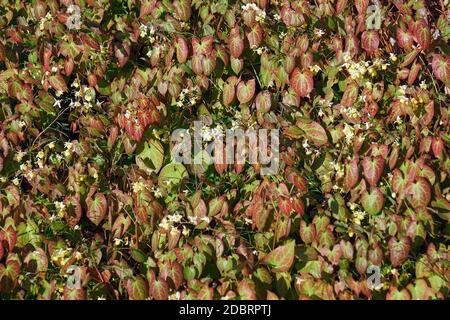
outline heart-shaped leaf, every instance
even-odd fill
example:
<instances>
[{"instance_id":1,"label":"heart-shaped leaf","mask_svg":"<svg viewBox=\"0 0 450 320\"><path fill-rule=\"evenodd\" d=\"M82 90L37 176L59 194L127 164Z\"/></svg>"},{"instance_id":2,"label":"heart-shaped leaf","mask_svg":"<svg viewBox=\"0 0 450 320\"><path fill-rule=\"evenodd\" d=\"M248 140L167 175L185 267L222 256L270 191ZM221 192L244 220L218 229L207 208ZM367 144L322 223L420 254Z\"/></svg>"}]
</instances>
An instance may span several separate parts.
<instances>
[{"instance_id":1,"label":"heart-shaped leaf","mask_svg":"<svg viewBox=\"0 0 450 320\"><path fill-rule=\"evenodd\" d=\"M255 105L258 112L265 113L270 111L271 105L271 96L269 91L263 91L257 94L255 101Z\"/></svg>"},{"instance_id":2,"label":"heart-shaped leaf","mask_svg":"<svg viewBox=\"0 0 450 320\"><path fill-rule=\"evenodd\" d=\"M147 141L138 149L136 157L136 163L140 169L148 173L154 172L158 173L162 166L164 158L164 150L162 144L158 141L154 139L150 139L152 140Z\"/></svg>"},{"instance_id":3,"label":"heart-shaped leaf","mask_svg":"<svg viewBox=\"0 0 450 320\"><path fill-rule=\"evenodd\" d=\"M344 189L347 191L351 190L358 182L360 178L358 162L358 160L355 156L350 162L346 164L345 170L344 185Z\"/></svg>"},{"instance_id":4,"label":"heart-shaped leaf","mask_svg":"<svg viewBox=\"0 0 450 320\"><path fill-rule=\"evenodd\" d=\"M428 24L425 19L420 19L422 20L417 21L414 26L414 35L419 45L421 46L422 50L426 51L429 47L431 42L431 32L429 27Z\"/></svg>"},{"instance_id":5,"label":"heart-shaped leaf","mask_svg":"<svg viewBox=\"0 0 450 320\"><path fill-rule=\"evenodd\" d=\"M223 90L223 102L226 106L231 104L235 98L235 86L234 81L230 81L229 79L224 83Z\"/></svg>"},{"instance_id":6,"label":"heart-shaped leaf","mask_svg":"<svg viewBox=\"0 0 450 320\"><path fill-rule=\"evenodd\" d=\"M180 63L185 63L187 60L189 52L187 41L182 37L177 37L175 41L176 54L177 60Z\"/></svg>"},{"instance_id":7,"label":"heart-shaped leaf","mask_svg":"<svg viewBox=\"0 0 450 320\"><path fill-rule=\"evenodd\" d=\"M394 268L399 266L404 262L405 262L408 257L411 247L411 241L409 237L403 237L399 240L398 240L394 237L393 237L389 240L388 245L391 262Z\"/></svg>"},{"instance_id":8,"label":"heart-shaped leaf","mask_svg":"<svg viewBox=\"0 0 450 320\"><path fill-rule=\"evenodd\" d=\"M100 223L104 218L106 214L108 207L107 200L104 194L100 192L97 192L92 199L90 196L86 201L88 207L87 212L87 216L95 225L99 225Z\"/></svg>"},{"instance_id":9,"label":"heart-shaped leaf","mask_svg":"<svg viewBox=\"0 0 450 320\"><path fill-rule=\"evenodd\" d=\"M237 287L237 291L241 299L246 300L256 300L256 296L255 285L253 281L247 279L243 279L238 283Z\"/></svg>"},{"instance_id":10,"label":"heart-shaped leaf","mask_svg":"<svg viewBox=\"0 0 450 320\"><path fill-rule=\"evenodd\" d=\"M251 27L250 32L246 32L246 36L250 46L250 48L258 48L260 45L262 41L263 37L263 30L259 23L257 23Z\"/></svg>"},{"instance_id":11,"label":"heart-shaped leaf","mask_svg":"<svg viewBox=\"0 0 450 320\"><path fill-rule=\"evenodd\" d=\"M348 107L353 105L356 101L358 97L358 86L355 82L351 81L347 86L342 97L341 101L341 105Z\"/></svg>"},{"instance_id":12,"label":"heart-shaped leaf","mask_svg":"<svg viewBox=\"0 0 450 320\"><path fill-rule=\"evenodd\" d=\"M398 43L400 47L408 51L412 49L413 44L414 40L413 35L408 31L406 31L400 28L397 28L396 36L397 40Z\"/></svg>"},{"instance_id":13,"label":"heart-shaped leaf","mask_svg":"<svg viewBox=\"0 0 450 320\"><path fill-rule=\"evenodd\" d=\"M378 214L381 210L383 208L384 202L384 197L382 191L378 188L372 188L369 193L367 190L362 193L361 198L361 203L365 211L372 215Z\"/></svg>"},{"instance_id":14,"label":"heart-shaped leaf","mask_svg":"<svg viewBox=\"0 0 450 320\"><path fill-rule=\"evenodd\" d=\"M156 300L166 300L168 299L169 291L169 287L166 281L165 281L161 279L154 281L150 283L150 293L152 297Z\"/></svg>"},{"instance_id":15,"label":"heart-shaped leaf","mask_svg":"<svg viewBox=\"0 0 450 320\"><path fill-rule=\"evenodd\" d=\"M384 169L385 161L383 157L382 156L372 157L371 157L365 156L362 162L364 176L367 181L369 185L375 187L380 179Z\"/></svg>"},{"instance_id":16,"label":"heart-shaped leaf","mask_svg":"<svg viewBox=\"0 0 450 320\"><path fill-rule=\"evenodd\" d=\"M271 267L273 272L287 272L291 267L293 263L295 254L295 241L291 240L286 244L278 247L265 256L262 262L270 267Z\"/></svg>"},{"instance_id":17,"label":"heart-shaped leaf","mask_svg":"<svg viewBox=\"0 0 450 320\"><path fill-rule=\"evenodd\" d=\"M301 72L299 68L295 67L290 76L290 84L293 89L298 96L301 97L305 97L309 95L309 94L313 89L314 85L313 76L312 72L308 70Z\"/></svg>"},{"instance_id":18,"label":"heart-shaped leaf","mask_svg":"<svg viewBox=\"0 0 450 320\"><path fill-rule=\"evenodd\" d=\"M380 38L377 30L369 30L368 31L364 31L362 35L361 42L362 47L366 52L370 54L374 52L378 49L380 41Z\"/></svg>"},{"instance_id":19,"label":"heart-shaped leaf","mask_svg":"<svg viewBox=\"0 0 450 320\"><path fill-rule=\"evenodd\" d=\"M305 133L305 137L309 140L310 140L315 144L319 146L323 145L328 143L328 137L326 132L324 128L318 123L312 120L299 118L297 121L297 126Z\"/></svg>"},{"instance_id":20,"label":"heart-shaped leaf","mask_svg":"<svg viewBox=\"0 0 450 320\"><path fill-rule=\"evenodd\" d=\"M418 177L415 183L410 183L406 186L405 193L410 197L408 197L411 204L414 208L422 207L426 207L430 203L431 199L431 188L428 180L422 177Z\"/></svg>"},{"instance_id":21,"label":"heart-shaped leaf","mask_svg":"<svg viewBox=\"0 0 450 320\"><path fill-rule=\"evenodd\" d=\"M433 56L432 63L432 67L433 73L436 77L439 81L440 80L446 84L450 84L450 55L448 56L444 56L440 54L434 54Z\"/></svg>"},{"instance_id":22,"label":"heart-shaped leaf","mask_svg":"<svg viewBox=\"0 0 450 320\"><path fill-rule=\"evenodd\" d=\"M158 179L158 185L161 187L166 188L172 185L176 185L179 184L182 179L188 176L187 170L186 169L182 164L176 163L170 163L163 167L163 168L160 173Z\"/></svg>"},{"instance_id":23,"label":"heart-shaped leaf","mask_svg":"<svg viewBox=\"0 0 450 320\"><path fill-rule=\"evenodd\" d=\"M69 91L68 90L67 84L62 76L58 74L57 74L49 77L49 82L52 87L53 88L58 91L65 92Z\"/></svg>"},{"instance_id":24,"label":"heart-shaped leaf","mask_svg":"<svg viewBox=\"0 0 450 320\"><path fill-rule=\"evenodd\" d=\"M144 300L148 297L148 293L146 281L142 278L142 277L138 276L133 278L128 279L125 283L125 288L127 289L128 295L130 300Z\"/></svg>"},{"instance_id":25,"label":"heart-shaped leaf","mask_svg":"<svg viewBox=\"0 0 450 320\"><path fill-rule=\"evenodd\" d=\"M300 227L299 231L300 235L301 238L304 243L309 244L313 242L315 240L316 236L315 225L311 223L311 224L308 225L304 220L301 220L300 223Z\"/></svg>"},{"instance_id":26,"label":"heart-shaped leaf","mask_svg":"<svg viewBox=\"0 0 450 320\"><path fill-rule=\"evenodd\" d=\"M244 43L243 39L240 34L240 31L238 26L236 26L231 30L228 43L228 47L230 51L230 54L235 58L239 58L242 53L244 49Z\"/></svg>"},{"instance_id":27,"label":"heart-shaped leaf","mask_svg":"<svg viewBox=\"0 0 450 320\"><path fill-rule=\"evenodd\" d=\"M241 80L237 86L237 97L240 103L243 104L250 102L253 97L255 93L255 88L256 86L255 79L251 79L246 82L242 81Z\"/></svg>"}]
</instances>

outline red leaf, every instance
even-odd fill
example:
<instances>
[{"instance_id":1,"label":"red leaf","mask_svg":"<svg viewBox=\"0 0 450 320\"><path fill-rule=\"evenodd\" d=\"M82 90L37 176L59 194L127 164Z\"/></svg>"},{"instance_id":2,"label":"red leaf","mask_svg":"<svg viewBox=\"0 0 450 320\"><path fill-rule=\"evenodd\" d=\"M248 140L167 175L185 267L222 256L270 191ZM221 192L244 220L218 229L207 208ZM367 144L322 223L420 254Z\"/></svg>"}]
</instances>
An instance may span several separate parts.
<instances>
[{"instance_id":1,"label":"red leaf","mask_svg":"<svg viewBox=\"0 0 450 320\"><path fill-rule=\"evenodd\" d=\"M384 169L385 161L383 157L381 156L373 157L369 157L365 156L362 163L364 176L367 181L370 185L371 186L376 186L382 174Z\"/></svg>"},{"instance_id":2,"label":"red leaf","mask_svg":"<svg viewBox=\"0 0 450 320\"><path fill-rule=\"evenodd\" d=\"M444 56L440 54L435 54L433 55L432 66L433 74L435 75L437 79L449 85L450 81L450 56Z\"/></svg>"},{"instance_id":3,"label":"red leaf","mask_svg":"<svg viewBox=\"0 0 450 320\"><path fill-rule=\"evenodd\" d=\"M206 77L207 76L211 75L214 70L216 66L216 58L215 54L210 54L212 55L207 56L202 59L202 67L203 73Z\"/></svg>"},{"instance_id":4,"label":"red leaf","mask_svg":"<svg viewBox=\"0 0 450 320\"><path fill-rule=\"evenodd\" d=\"M442 139L439 137L433 137L432 139L432 143L431 147L434 155L435 157L439 158L442 156L444 148L444 144Z\"/></svg>"},{"instance_id":5,"label":"red leaf","mask_svg":"<svg viewBox=\"0 0 450 320\"><path fill-rule=\"evenodd\" d=\"M286 5L282 7L281 12L281 17L286 26L291 27L297 27L302 25L305 21L305 20L304 16L300 13L293 10L287 5Z\"/></svg>"},{"instance_id":6,"label":"red leaf","mask_svg":"<svg viewBox=\"0 0 450 320\"><path fill-rule=\"evenodd\" d=\"M154 281L150 283L150 293L154 300L166 300L168 299L169 291L169 287L166 281L160 279Z\"/></svg>"},{"instance_id":7,"label":"red leaf","mask_svg":"<svg viewBox=\"0 0 450 320\"><path fill-rule=\"evenodd\" d=\"M341 100L341 105L348 107L353 105L356 101L358 97L358 85L353 81L347 85Z\"/></svg>"},{"instance_id":8,"label":"red leaf","mask_svg":"<svg viewBox=\"0 0 450 320\"><path fill-rule=\"evenodd\" d=\"M147 298L148 296L147 284L143 278L139 276L132 278L126 280L125 285L130 300L143 300Z\"/></svg>"},{"instance_id":9,"label":"red leaf","mask_svg":"<svg viewBox=\"0 0 450 320\"><path fill-rule=\"evenodd\" d=\"M241 80L237 86L237 90L236 94L238 99L241 104L244 104L250 102L254 95L255 91L255 85L256 87L255 78L250 80L246 82L242 81Z\"/></svg>"},{"instance_id":10,"label":"red leaf","mask_svg":"<svg viewBox=\"0 0 450 320\"><path fill-rule=\"evenodd\" d=\"M104 194L100 192L97 192L92 200L90 196L86 201L88 208L87 212L87 216L95 225L99 225L100 223L104 218L106 214L108 206L107 201L107 200Z\"/></svg>"},{"instance_id":11,"label":"red leaf","mask_svg":"<svg viewBox=\"0 0 450 320\"><path fill-rule=\"evenodd\" d=\"M380 40L379 36L378 31L373 30L369 30L362 33L361 43L362 47L366 52L370 54L376 51L376 50L379 46Z\"/></svg>"},{"instance_id":12,"label":"red leaf","mask_svg":"<svg viewBox=\"0 0 450 320\"><path fill-rule=\"evenodd\" d=\"M366 12L369 4L369 0L355 0L355 6L357 10L359 15L364 15Z\"/></svg>"},{"instance_id":13,"label":"red leaf","mask_svg":"<svg viewBox=\"0 0 450 320\"><path fill-rule=\"evenodd\" d=\"M116 44L115 47L115 51L114 49L115 56L118 61L120 67L123 67L128 61L131 51L129 44L126 42L122 42L124 43Z\"/></svg>"},{"instance_id":14,"label":"red leaf","mask_svg":"<svg viewBox=\"0 0 450 320\"><path fill-rule=\"evenodd\" d=\"M141 2L141 5L139 17L142 18L152 13L156 5L157 0L145 0Z\"/></svg>"},{"instance_id":15,"label":"red leaf","mask_svg":"<svg viewBox=\"0 0 450 320\"><path fill-rule=\"evenodd\" d=\"M74 66L74 62L72 58L68 57L67 57L64 63L64 67L65 73L66 76L70 76L73 70Z\"/></svg>"},{"instance_id":16,"label":"red leaf","mask_svg":"<svg viewBox=\"0 0 450 320\"><path fill-rule=\"evenodd\" d=\"M307 181L303 178L298 170L292 167L287 167L285 172L285 176L286 180L293 184L299 191L306 192L308 191Z\"/></svg>"},{"instance_id":17,"label":"red leaf","mask_svg":"<svg viewBox=\"0 0 450 320\"><path fill-rule=\"evenodd\" d=\"M68 196L66 197L64 202L65 202L66 209L64 215L65 219L67 223L70 227L73 227L78 224L79 220L81 219L82 213L82 209L81 205L79 201L79 197L78 195L76 196Z\"/></svg>"},{"instance_id":18,"label":"red leaf","mask_svg":"<svg viewBox=\"0 0 450 320\"><path fill-rule=\"evenodd\" d=\"M196 38L192 38L193 55L208 55L211 53L213 46L214 39L211 35L206 37L202 37L201 39Z\"/></svg>"},{"instance_id":19,"label":"red leaf","mask_svg":"<svg viewBox=\"0 0 450 320\"><path fill-rule=\"evenodd\" d=\"M238 283L237 287L237 291L241 299L246 300L256 300L257 298L256 296L255 285L252 280L247 279L243 279Z\"/></svg>"},{"instance_id":20,"label":"red leaf","mask_svg":"<svg viewBox=\"0 0 450 320\"><path fill-rule=\"evenodd\" d=\"M315 144L319 146L323 145L327 143L328 143L328 137L326 132L324 128L318 123L307 119L303 119L299 118L297 121L297 125L301 130L305 132L305 136Z\"/></svg>"},{"instance_id":21,"label":"red leaf","mask_svg":"<svg viewBox=\"0 0 450 320\"><path fill-rule=\"evenodd\" d=\"M64 300L85 300L85 293L83 288L70 288L67 286L64 287L63 296Z\"/></svg>"},{"instance_id":22,"label":"red leaf","mask_svg":"<svg viewBox=\"0 0 450 320\"><path fill-rule=\"evenodd\" d=\"M175 10L176 15L181 21L185 22L189 21L192 12L191 5L191 1L183 0L175 0L173 3Z\"/></svg>"},{"instance_id":23,"label":"red leaf","mask_svg":"<svg viewBox=\"0 0 450 320\"><path fill-rule=\"evenodd\" d=\"M265 113L270 111L271 105L271 95L269 91L263 91L257 94L255 101L255 105L258 112Z\"/></svg>"},{"instance_id":24,"label":"red leaf","mask_svg":"<svg viewBox=\"0 0 450 320\"><path fill-rule=\"evenodd\" d=\"M337 15L338 15L342 13L347 6L348 0L337 0L336 5L336 10L335 8L336 14Z\"/></svg>"},{"instance_id":25,"label":"red leaf","mask_svg":"<svg viewBox=\"0 0 450 320\"><path fill-rule=\"evenodd\" d=\"M422 207L426 207L430 203L431 199L431 188L428 180L422 177L418 177L416 182L410 183L406 186L405 193L409 196L409 200L411 204L414 208Z\"/></svg>"},{"instance_id":26,"label":"red leaf","mask_svg":"<svg viewBox=\"0 0 450 320\"><path fill-rule=\"evenodd\" d=\"M400 47L408 51L412 49L414 39L413 38L412 34L400 28L397 28L397 34L396 32L397 37L397 41Z\"/></svg>"},{"instance_id":27,"label":"red leaf","mask_svg":"<svg viewBox=\"0 0 450 320\"><path fill-rule=\"evenodd\" d=\"M408 257L411 247L411 241L409 237L403 237L399 240L398 240L394 237L393 237L389 240L388 244L390 259L393 267L397 267L401 265Z\"/></svg>"},{"instance_id":28,"label":"red leaf","mask_svg":"<svg viewBox=\"0 0 450 320\"><path fill-rule=\"evenodd\" d=\"M313 89L314 85L313 78L313 73L308 70L301 72L299 68L295 68L292 72L290 78L290 84L291 86L298 96L303 97L305 97L309 95L309 94Z\"/></svg>"},{"instance_id":29,"label":"red leaf","mask_svg":"<svg viewBox=\"0 0 450 320\"><path fill-rule=\"evenodd\" d=\"M230 54L235 58L239 58L242 53L244 49L244 43L243 39L240 34L239 26L235 26L231 31L228 43L228 47L230 51Z\"/></svg>"},{"instance_id":30,"label":"red leaf","mask_svg":"<svg viewBox=\"0 0 450 320\"><path fill-rule=\"evenodd\" d=\"M187 60L189 52L188 45L186 41L183 37L177 37L175 41L176 55L177 59L179 63L185 63Z\"/></svg>"},{"instance_id":31,"label":"red leaf","mask_svg":"<svg viewBox=\"0 0 450 320\"><path fill-rule=\"evenodd\" d=\"M176 290L182 285L184 280L183 269L181 265L178 262L174 261L173 263L172 261L171 267L169 271L169 277L172 281Z\"/></svg>"},{"instance_id":32,"label":"red leaf","mask_svg":"<svg viewBox=\"0 0 450 320\"><path fill-rule=\"evenodd\" d=\"M431 42L431 32L429 27L428 24L425 19L420 20L414 24L414 35L419 45L421 46L422 50L426 51L429 47Z\"/></svg>"},{"instance_id":33,"label":"red leaf","mask_svg":"<svg viewBox=\"0 0 450 320\"><path fill-rule=\"evenodd\" d=\"M360 178L359 173L358 159L355 156L350 162L346 164L346 168L344 180L344 189L347 191L351 190L358 182Z\"/></svg>"},{"instance_id":34,"label":"red leaf","mask_svg":"<svg viewBox=\"0 0 450 320\"><path fill-rule=\"evenodd\" d=\"M263 201L259 198L253 200L247 209L248 214L251 216L256 226L259 231L263 230L264 227L267 221L269 215L269 211L264 207Z\"/></svg>"},{"instance_id":35,"label":"red leaf","mask_svg":"<svg viewBox=\"0 0 450 320\"><path fill-rule=\"evenodd\" d=\"M203 64L202 62L205 57L203 56L205 55L196 54L192 56L191 65L192 69L196 75L201 75L203 72Z\"/></svg>"},{"instance_id":36,"label":"red leaf","mask_svg":"<svg viewBox=\"0 0 450 320\"><path fill-rule=\"evenodd\" d=\"M2 229L0 232L0 240L2 240L7 242L8 246L8 252L12 252L16 243L17 239L17 234L13 227L14 226L9 225L6 229ZM0 242L0 247L1 245L1 241Z\"/></svg>"},{"instance_id":37,"label":"red leaf","mask_svg":"<svg viewBox=\"0 0 450 320\"><path fill-rule=\"evenodd\" d=\"M246 32L246 36L250 46L250 48L254 49L260 46L261 43L263 38L263 31L260 25L258 23L251 27L251 28L250 32Z\"/></svg>"}]
</instances>

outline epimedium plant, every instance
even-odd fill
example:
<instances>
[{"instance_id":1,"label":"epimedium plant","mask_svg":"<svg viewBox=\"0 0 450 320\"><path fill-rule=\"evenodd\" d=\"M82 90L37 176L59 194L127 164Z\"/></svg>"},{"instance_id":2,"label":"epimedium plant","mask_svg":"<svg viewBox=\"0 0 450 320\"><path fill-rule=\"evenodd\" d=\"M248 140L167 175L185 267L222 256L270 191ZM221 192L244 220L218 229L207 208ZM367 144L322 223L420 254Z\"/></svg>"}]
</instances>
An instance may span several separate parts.
<instances>
[{"instance_id":1,"label":"epimedium plant","mask_svg":"<svg viewBox=\"0 0 450 320\"><path fill-rule=\"evenodd\" d=\"M0 24L0 234L0 297L15 299L448 299L450 194L448 145L450 76L450 6L448 0L371 0L271 0L237 1L164 0L2 1ZM177 128L190 128L198 118L205 122L201 136L208 142L228 127L280 129L280 168L275 175L261 176L261 164L179 164L172 160L170 135ZM378 267L380 283L370 288L368 280L371 267ZM68 270L77 266L78 286L68 285Z\"/></svg>"}]
</instances>

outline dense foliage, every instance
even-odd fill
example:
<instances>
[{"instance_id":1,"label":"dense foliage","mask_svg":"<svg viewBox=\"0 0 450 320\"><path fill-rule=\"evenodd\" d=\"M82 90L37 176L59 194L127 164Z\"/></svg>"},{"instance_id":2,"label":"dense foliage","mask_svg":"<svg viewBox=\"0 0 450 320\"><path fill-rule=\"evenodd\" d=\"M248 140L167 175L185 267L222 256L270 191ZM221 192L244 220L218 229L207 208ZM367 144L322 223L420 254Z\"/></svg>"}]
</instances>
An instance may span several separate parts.
<instances>
[{"instance_id":1,"label":"dense foliage","mask_svg":"<svg viewBox=\"0 0 450 320\"><path fill-rule=\"evenodd\" d=\"M449 182L450 6L448 0L258 0L252 1L202 0L60 0L0 1L0 298L22 299L443 299L449 296L450 187ZM190 128L198 118L206 123L203 134L208 138L227 127L280 129L280 167L277 174L262 176L260 164L213 165L185 165L172 163L170 136L176 128ZM81 286L68 286L68 269L79 266ZM370 288L367 280L374 272L379 269L381 282Z\"/></svg>"}]
</instances>

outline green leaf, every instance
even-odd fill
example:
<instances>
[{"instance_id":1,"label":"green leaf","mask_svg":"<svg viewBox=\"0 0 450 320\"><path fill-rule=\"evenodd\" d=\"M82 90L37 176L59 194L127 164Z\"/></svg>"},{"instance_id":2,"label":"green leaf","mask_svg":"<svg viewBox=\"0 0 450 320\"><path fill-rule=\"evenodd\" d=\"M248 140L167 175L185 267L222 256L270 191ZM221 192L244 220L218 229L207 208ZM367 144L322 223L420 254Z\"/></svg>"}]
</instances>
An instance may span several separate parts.
<instances>
[{"instance_id":1,"label":"green leaf","mask_svg":"<svg viewBox=\"0 0 450 320\"><path fill-rule=\"evenodd\" d=\"M143 143L142 147L137 152L136 163L140 169L148 173L150 172L154 172L158 173L163 165L164 155L164 150L162 144L158 141L153 139Z\"/></svg>"},{"instance_id":2,"label":"green leaf","mask_svg":"<svg viewBox=\"0 0 450 320\"><path fill-rule=\"evenodd\" d=\"M161 187L166 188L171 185L176 185L180 183L182 179L188 176L188 174L185 167L181 164L175 163L171 163L162 168L158 178L158 185Z\"/></svg>"}]
</instances>

